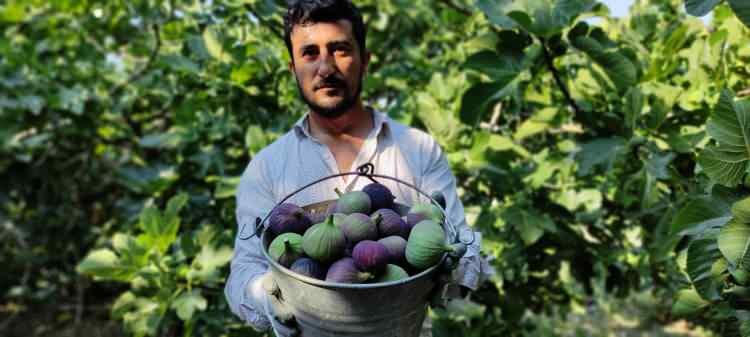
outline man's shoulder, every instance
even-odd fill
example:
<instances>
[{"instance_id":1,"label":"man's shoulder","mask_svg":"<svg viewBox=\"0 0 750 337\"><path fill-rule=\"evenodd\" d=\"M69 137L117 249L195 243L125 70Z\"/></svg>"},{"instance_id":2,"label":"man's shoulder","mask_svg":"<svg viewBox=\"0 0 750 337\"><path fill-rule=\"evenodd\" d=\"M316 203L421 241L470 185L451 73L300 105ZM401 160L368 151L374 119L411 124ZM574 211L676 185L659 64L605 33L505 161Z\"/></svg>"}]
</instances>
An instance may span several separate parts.
<instances>
[{"instance_id":1,"label":"man's shoulder","mask_svg":"<svg viewBox=\"0 0 750 337\"><path fill-rule=\"evenodd\" d=\"M437 144L437 143L434 137L425 131L402 123L391 118L388 118L388 125L396 142L402 142L406 144L431 145Z\"/></svg>"}]
</instances>

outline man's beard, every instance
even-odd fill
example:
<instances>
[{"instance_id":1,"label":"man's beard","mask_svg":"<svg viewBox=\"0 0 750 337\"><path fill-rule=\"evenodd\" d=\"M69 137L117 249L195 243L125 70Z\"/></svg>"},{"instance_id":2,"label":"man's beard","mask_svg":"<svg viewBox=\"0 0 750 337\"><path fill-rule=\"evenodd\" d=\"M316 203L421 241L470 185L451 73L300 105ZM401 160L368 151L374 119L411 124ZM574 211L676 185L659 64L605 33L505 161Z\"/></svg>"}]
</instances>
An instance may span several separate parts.
<instances>
[{"instance_id":1,"label":"man's beard","mask_svg":"<svg viewBox=\"0 0 750 337\"><path fill-rule=\"evenodd\" d=\"M295 75L295 79L301 96L303 100L308 106L310 110L326 118L333 119L342 115L354 105L361 92L362 82L362 74L360 71L359 82L353 95L346 95L347 91L345 85L339 86L338 89L343 91L345 98L333 107L323 107L315 103L309 98L307 97L300 84L299 80Z\"/></svg>"}]
</instances>

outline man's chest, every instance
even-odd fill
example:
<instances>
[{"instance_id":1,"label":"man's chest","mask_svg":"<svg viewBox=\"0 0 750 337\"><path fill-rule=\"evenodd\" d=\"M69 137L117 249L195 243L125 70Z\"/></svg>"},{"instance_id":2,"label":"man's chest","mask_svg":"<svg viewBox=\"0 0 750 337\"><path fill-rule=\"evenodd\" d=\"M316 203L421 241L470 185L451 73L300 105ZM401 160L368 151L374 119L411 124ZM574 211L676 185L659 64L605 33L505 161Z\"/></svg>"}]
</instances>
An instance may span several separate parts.
<instances>
[{"instance_id":1,"label":"man's chest","mask_svg":"<svg viewBox=\"0 0 750 337\"><path fill-rule=\"evenodd\" d=\"M326 144L327 149L331 152L332 155L339 172L348 172L354 170L352 166L355 161L363 149L364 141L359 140L357 141L342 143L330 143Z\"/></svg>"}]
</instances>

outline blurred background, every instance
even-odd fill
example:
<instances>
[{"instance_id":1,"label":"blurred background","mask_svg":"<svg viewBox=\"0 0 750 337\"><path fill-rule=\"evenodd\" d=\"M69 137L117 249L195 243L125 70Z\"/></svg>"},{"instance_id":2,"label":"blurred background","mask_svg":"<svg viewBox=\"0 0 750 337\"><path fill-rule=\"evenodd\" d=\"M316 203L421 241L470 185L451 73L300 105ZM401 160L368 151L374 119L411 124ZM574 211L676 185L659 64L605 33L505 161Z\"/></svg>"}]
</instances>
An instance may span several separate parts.
<instances>
[{"instance_id":1,"label":"blurred background","mask_svg":"<svg viewBox=\"0 0 750 337\"><path fill-rule=\"evenodd\" d=\"M744 136L750 90L750 10L744 0L639 0L635 1L553 0L356 0L369 26L367 46L374 53L363 91L364 100L396 120L430 132L445 150L458 181L469 224L484 233L483 250L498 272L480 290L431 313L434 336L750 336L750 253L750 226L742 202L747 193L748 138ZM234 192L241 172L258 151L284 133L306 111L290 73L281 20L285 3L280 0L109 0L7 0L0 4L0 287L0 336L261 336L231 314L222 294L236 229Z\"/></svg>"}]
</instances>

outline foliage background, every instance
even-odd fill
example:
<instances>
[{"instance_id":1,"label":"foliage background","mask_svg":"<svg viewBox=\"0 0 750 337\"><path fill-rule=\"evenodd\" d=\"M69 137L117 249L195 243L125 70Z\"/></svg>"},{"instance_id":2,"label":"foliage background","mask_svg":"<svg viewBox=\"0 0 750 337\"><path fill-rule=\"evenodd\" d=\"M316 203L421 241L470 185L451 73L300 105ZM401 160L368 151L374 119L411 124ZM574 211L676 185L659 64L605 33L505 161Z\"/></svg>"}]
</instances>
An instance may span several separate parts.
<instances>
[{"instance_id":1,"label":"foliage background","mask_svg":"<svg viewBox=\"0 0 750 337\"><path fill-rule=\"evenodd\" d=\"M437 1L357 0L369 25L368 46L374 54L362 97L397 120L429 131L445 149L458 180L470 223L484 233L484 250L500 273L479 291L445 309L433 311L435 336L452 336L457 330L473 336L594 335L554 320L596 310L609 314L611 302L647 308L647 319L664 326L684 317L723 336L749 335L748 294L738 290L742 254L727 255L711 245L729 218L731 203L746 195L745 164L750 158L739 135L740 151L728 152L709 121L725 118L724 130L744 131L750 71L749 9L740 1L638 0L627 17L610 18L606 7L591 0L443 0ZM191 335L258 336L230 314L222 295L235 232L233 192L242 170L256 152L285 132L305 110L286 66L288 56L281 38L282 0L181 1L12 0L0 5L0 259L0 330L5 335L79 335L86 333L162 336ZM710 26L684 12L695 14L714 9ZM750 234L741 227L730 235L741 247Z\"/></svg>"}]
</instances>

